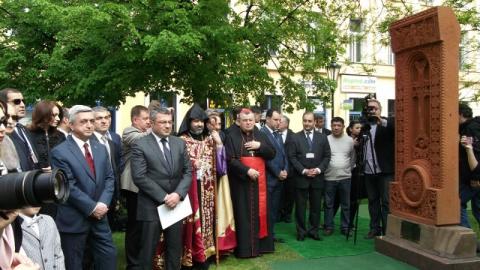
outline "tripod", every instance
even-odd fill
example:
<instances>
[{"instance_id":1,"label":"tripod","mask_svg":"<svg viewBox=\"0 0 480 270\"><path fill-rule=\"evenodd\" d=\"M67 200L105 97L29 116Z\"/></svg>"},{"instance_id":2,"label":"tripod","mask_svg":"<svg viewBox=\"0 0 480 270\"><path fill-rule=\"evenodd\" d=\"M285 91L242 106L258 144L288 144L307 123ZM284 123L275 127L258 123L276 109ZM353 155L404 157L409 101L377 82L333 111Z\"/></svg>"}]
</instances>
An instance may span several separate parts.
<instances>
[{"instance_id":1,"label":"tripod","mask_svg":"<svg viewBox=\"0 0 480 270\"><path fill-rule=\"evenodd\" d=\"M346 236L346 241L349 240L351 231L353 230L354 244L356 244L358 232L359 212L359 207L361 199L360 197L361 185L365 183L365 167L369 166L370 170L376 174L375 153L373 146L373 143L370 131L371 127L369 123L365 122L362 125L362 129L359 136L359 144L356 148L357 153L356 154L357 160L356 167L352 173L352 188L355 184L355 206L354 208L355 214L350 222L353 226L349 226ZM367 161L367 150L369 146L371 155L372 153L373 169Z\"/></svg>"}]
</instances>

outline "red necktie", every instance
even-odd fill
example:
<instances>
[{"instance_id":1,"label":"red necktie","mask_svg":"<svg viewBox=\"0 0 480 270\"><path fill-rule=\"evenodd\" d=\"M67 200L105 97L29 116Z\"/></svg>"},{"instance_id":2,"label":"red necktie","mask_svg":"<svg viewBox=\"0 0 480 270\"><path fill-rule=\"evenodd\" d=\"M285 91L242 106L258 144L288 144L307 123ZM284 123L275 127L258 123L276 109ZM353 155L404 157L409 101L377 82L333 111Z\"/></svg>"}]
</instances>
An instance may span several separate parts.
<instances>
[{"instance_id":1,"label":"red necktie","mask_svg":"<svg viewBox=\"0 0 480 270\"><path fill-rule=\"evenodd\" d=\"M96 176L95 173L95 167L94 163L93 158L89 150L89 146L88 143L86 143L84 144L85 154L85 158L87 162L94 177Z\"/></svg>"}]
</instances>

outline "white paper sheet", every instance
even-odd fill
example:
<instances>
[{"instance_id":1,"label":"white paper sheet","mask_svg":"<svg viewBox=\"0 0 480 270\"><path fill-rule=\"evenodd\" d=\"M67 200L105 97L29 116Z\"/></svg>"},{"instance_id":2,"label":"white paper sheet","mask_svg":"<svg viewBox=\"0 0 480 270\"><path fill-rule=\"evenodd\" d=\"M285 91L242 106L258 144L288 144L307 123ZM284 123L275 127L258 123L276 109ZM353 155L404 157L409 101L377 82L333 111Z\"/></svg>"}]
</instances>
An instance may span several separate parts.
<instances>
[{"instance_id":1,"label":"white paper sheet","mask_svg":"<svg viewBox=\"0 0 480 270\"><path fill-rule=\"evenodd\" d=\"M179 221L192 214L192 210L188 194L187 194L183 201L180 201L173 209L163 204L157 207L157 209L161 225L162 225L162 229L165 229Z\"/></svg>"}]
</instances>

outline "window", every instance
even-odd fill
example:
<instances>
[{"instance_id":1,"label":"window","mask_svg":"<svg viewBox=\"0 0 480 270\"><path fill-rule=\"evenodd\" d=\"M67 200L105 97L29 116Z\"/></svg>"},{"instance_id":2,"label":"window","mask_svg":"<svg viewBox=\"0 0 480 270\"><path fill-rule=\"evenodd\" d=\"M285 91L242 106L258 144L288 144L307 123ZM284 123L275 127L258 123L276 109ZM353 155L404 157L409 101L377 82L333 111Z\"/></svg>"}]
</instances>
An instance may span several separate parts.
<instances>
[{"instance_id":1,"label":"window","mask_svg":"<svg viewBox=\"0 0 480 270\"><path fill-rule=\"evenodd\" d=\"M263 112L268 110L269 109L275 109L281 112L282 102L282 97L277 95L266 95L262 102L261 103L260 107L262 111Z\"/></svg>"},{"instance_id":2,"label":"window","mask_svg":"<svg viewBox=\"0 0 480 270\"><path fill-rule=\"evenodd\" d=\"M352 110L349 111L349 121L357 120L361 118L363 109L365 105L365 98L352 98L353 102L353 106Z\"/></svg>"},{"instance_id":3,"label":"window","mask_svg":"<svg viewBox=\"0 0 480 270\"><path fill-rule=\"evenodd\" d=\"M388 59L387 57L387 64L390 65L394 65L395 63L395 55L392 50L391 46L388 46L387 55Z\"/></svg>"},{"instance_id":4,"label":"window","mask_svg":"<svg viewBox=\"0 0 480 270\"><path fill-rule=\"evenodd\" d=\"M317 114L325 116L325 109L323 101L319 98L315 97L309 97L309 100L315 105L315 109L313 110L314 114Z\"/></svg>"},{"instance_id":5,"label":"window","mask_svg":"<svg viewBox=\"0 0 480 270\"><path fill-rule=\"evenodd\" d=\"M349 49L350 57L350 61L355 62L361 62L362 60L362 36L361 38L362 30L362 20L360 19L351 19L350 22L350 51Z\"/></svg>"},{"instance_id":6,"label":"window","mask_svg":"<svg viewBox=\"0 0 480 270\"><path fill-rule=\"evenodd\" d=\"M388 117L394 117L395 115L395 100L393 99L389 99L388 102Z\"/></svg>"}]
</instances>

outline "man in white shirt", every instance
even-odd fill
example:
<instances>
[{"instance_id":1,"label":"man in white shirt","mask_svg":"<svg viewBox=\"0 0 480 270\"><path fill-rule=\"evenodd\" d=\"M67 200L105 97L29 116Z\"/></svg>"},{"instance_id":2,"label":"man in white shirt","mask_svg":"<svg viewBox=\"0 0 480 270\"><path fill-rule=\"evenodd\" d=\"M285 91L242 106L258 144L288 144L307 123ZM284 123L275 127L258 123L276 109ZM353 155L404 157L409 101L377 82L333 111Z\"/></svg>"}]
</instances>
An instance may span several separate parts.
<instances>
[{"instance_id":1,"label":"man in white shirt","mask_svg":"<svg viewBox=\"0 0 480 270\"><path fill-rule=\"evenodd\" d=\"M341 233L345 235L348 233L349 223L350 196L351 180L351 171L355 163L355 157L354 144L352 138L344 133L345 128L344 121L341 117L334 117L331 121L332 134L328 136L328 140L331 151L331 157L329 165L325 173L325 202L326 206L325 213L325 228L324 233L327 237L332 234L334 230L334 205L336 193L340 195L341 215Z\"/></svg>"}]
</instances>

